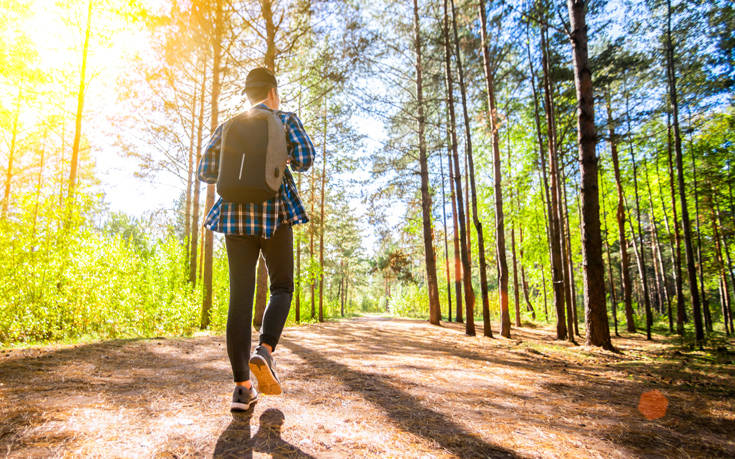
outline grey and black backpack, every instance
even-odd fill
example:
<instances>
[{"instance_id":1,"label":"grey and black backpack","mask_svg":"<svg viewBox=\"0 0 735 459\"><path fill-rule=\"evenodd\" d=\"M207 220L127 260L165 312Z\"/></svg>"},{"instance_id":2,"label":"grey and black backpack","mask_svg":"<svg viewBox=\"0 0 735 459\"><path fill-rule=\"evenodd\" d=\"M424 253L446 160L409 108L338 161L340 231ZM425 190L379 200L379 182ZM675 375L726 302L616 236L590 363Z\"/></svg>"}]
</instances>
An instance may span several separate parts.
<instances>
[{"instance_id":1,"label":"grey and black backpack","mask_svg":"<svg viewBox=\"0 0 735 459\"><path fill-rule=\"evenodd\" d=\"M278 116L273 112L263 109L253 108L232 118L224 124L222 134L218 178L216 185L217 192L224 201L242 203L259 203L275 197L282 182L288 156L285 129Z\"/></svg>"}]
</instances>

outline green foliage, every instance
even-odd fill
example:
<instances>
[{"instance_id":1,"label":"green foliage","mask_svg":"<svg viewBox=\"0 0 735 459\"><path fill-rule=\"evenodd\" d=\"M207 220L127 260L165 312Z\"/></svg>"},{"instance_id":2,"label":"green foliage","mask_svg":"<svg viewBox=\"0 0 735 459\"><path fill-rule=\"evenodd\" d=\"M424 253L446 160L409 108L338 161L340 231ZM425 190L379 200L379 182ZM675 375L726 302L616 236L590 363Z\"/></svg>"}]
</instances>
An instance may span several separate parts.
<instances>
[{"instance_id":1,"label":"green foliage","mask_svg":"<svg viewBox=\"0 0 735 459\"><path fill-rule=\"evenodd\" d=\"M198 325L199 303L187 280L186 254L182 243L170 236L154 241L147 240L141 227L118 215L112 218L105 231L94 230L89 217L97 210L99 201L91 196L77 195L78 202L73 205L58 206L54 198L40 202L36 225L32 224L35 204L31 196L21 197L22 204L15 218L2 221L0 228L0 256L7 262L0 265L0 342L4 345L12 343L47 341L85 337L101 338L129 336L151 336L167 334L190 334Z\"/></svg>"}]
</instances>

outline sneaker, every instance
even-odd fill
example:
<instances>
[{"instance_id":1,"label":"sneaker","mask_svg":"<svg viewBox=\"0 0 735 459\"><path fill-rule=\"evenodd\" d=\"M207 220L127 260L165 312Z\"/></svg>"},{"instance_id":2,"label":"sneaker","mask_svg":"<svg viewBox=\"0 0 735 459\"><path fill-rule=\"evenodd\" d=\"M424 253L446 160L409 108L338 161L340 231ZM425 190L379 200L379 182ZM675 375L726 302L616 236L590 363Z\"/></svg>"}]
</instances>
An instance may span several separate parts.
<instances>
[{"instance_id":1,"label":"sneaker","mask_svg":"<svg viewBox=\"0 0 735 459\"><path fill-rule=\"evenodd\" d=\"M271 395L280 395L282 392L280 382L276 374L275 362L270 352L263 345L258 345L250 358L249 365L251 372L258 380L258 388L261 393Z\"/></svg>"},{"instance_id":2,"label":"sneaker","mask_svg":"<svg viewBox=\"0 0 735 459\"><path fill-rule=\"evenodd\" d=\"M231 406L231 411L246 411L257 402L258 394L253 386L249 389L243 386L236 385L233 394Z\"/></svg>"}]
</instances>

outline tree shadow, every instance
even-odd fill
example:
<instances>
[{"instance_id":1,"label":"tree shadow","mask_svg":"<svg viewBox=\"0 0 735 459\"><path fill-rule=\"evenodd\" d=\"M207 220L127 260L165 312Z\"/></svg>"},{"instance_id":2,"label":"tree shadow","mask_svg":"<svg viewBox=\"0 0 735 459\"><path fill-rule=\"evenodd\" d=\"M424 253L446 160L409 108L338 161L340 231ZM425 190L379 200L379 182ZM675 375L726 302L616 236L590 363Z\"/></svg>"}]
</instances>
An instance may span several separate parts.
<instances>
[{"instance_id":1,"label":"tree shadow","mask_svg":"<svg viewBox=\"0 0 735 459\"><path fill-rule=\"evenodd\" d=\"M349 390L360 394L365 400L379 407L401 428L413 434L435 443L461 457L494 457L513 458L518 457L514 452L503 447L489 443L476 434L470 432L441 413L430 409L422 405L419 400L399 388L392 377L359 371L341 363L323 357L320 353L308 349L295 343L289 339L282 339L282 345L314 366L329 368L332 375L339 377Z\"/></svg>"},{"instance_id":2,"label":"tree shadow","mask_svg":"<svg viewBox=\"0 0 735 459\"><path fill-rule=\"evenodd\" d=\"M220 435L215 446L213 457L218 458L253 458L253 451L269 454L274 458L314 458L312 456L284 440L281 436L285 417L282 411L272 408L267 409L261 414L259 428L251 439L251 429L250 422L253 412L253 407L246 412L233 413L233 420Z\"/></svg>"}]
</instances>

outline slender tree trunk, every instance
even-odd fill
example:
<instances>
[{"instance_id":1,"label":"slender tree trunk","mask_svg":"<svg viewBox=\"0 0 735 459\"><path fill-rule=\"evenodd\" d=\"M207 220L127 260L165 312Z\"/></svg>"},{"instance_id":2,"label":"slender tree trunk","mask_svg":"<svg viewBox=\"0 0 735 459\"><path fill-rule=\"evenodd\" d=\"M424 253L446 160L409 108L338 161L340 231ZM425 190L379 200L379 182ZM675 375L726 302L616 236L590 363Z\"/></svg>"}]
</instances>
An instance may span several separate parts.
<instances>
[{"instance_id":1,"label":"slender tree trunk","mask_svg":"<svg viewBox=\"0 0 735 459\"><path fill-rule=\"evenodd\" d=\"M599 202L597 176L597 158L595 153L596 137L594 120L593 91L587 53L587 29L585 21L585 2L581 0L568 0L568 5L572 35L573 59L577 97L579 156L582 187L581 191L582 207L582 251L584 263L583 277L584 281L584 301L588 327L586 337L586 344L600 346L606 349L614 349L611 342L605 303L604 269L602 257L599 211Z\"/></svg>"},{"instance_id":2,"label":"slender tree trunk","mask_svg":"<svg viewBox=\"0 0 735 459\"><path fill-rule=\"evenodd\" d=\"M545 112L547 121L548 151L550 170L550 190L549 229L552 248L551 252L552 280L554 299L557 317L557 339L566 339L568 335L565 320L565 305L564 280L562 251L560 241L561 227L559 219L559 208L560 204L558 191L558 169L556 165L557 158L554 129L554 118L552 110L550 79L550 74L546 49L546 42L545 31L542 27L541 35L542 65L544 76L544 82ZM573 332L569 329L569 335L573 341Z\"/></svg>"},{"instance_id":3,"label":"slender tree trunk","mask_svg":"<svg viewBox=\"0 0 735 459\"><path fill-rule=\"evenodd\" d=\"M727 273L730 274L732 288L735 289L735 278L731 269L732 265L727 239L724 234L717 233L714 238L722 240L720 242L722 250L719 251L725 253L725 257L723 260L720 254L721 260L723 284L727 292ZM723 228L719 206L715 192L713 189L713 202L716 218L714 224L720 228ZM730 301L728 293L727 311L730 323L730 329L735 331Z\"/></svg>"},{"instance_id":4,"label":"slender tree trunk","mask_svg":"<svg viewBox=\"0 0 735 459\"><path fill-rule=\"evenodd\" d=\"M494 175L496 250L496 260L498 273L499 291L499 303L501 314L501 335L510 338L510 318L508 304L508 269L506 255L502 187L502 174L501 170L499 138L494 82L494 75L495 69L491 68L485 9L485 4L484 0L480 4L482 48L486 86L493 153ZM474 222L477 233L483 309L484 335L492 338L490 318L484 240L484 236L477 208L477 199L471 143L469 134L470 130L469 117L467 113L464 83L462 73L461 60L459 56L459 42L457 34L456 19L454 12L454 2L452 1L453 10L455 43L463 102L465 122L467 134L467 147L469 160L473 215Z\"/></svg>"},{"instance_id":5,"label":"slender tree trunk","mask_svg":"<svg viewBox=\"0 0 735 459\"><path fill-rule=\"evenodd\" d=\"M536 315L534 307L530 301L529 296L528 286L525 274L524 263L523 226L519 226L519 240L520 262L521 280L523 291L524 299L526 303L527 311L531 312L532 320L536 321Z\"/></svg>"},{"instance_id":6,"label":"slender tree trunk","mask_svg":"<svg viewBox=\"0 0 735 459\"><path fill-rule=\"evenodd\" d=\"M310 280L310 288L311 310L311 319L316 319L316 307L315 292L316 278L313 272L314 262L315 264L314 255L314 235L315 227L313 223L310 227L310 252L309 250L310 258L309 268ZM314 215L316 181L315 176L315 168L312 168L312 171L310 180L311 208L310 215Z\"/></svg>"},{"instance_id":7,"label":"slender tree trunk","mask_svg":"<svg viewBox=\"0 0 735 459\"><path fill-rule=\"evenodd\" d=\"M629 151L633 168L633 179L637 221L638 231L638 244L640 251L636 250L636 254L638 262L638 267L642 285L646 318L646 335L648 340L651 340L651 328L653 320L650 302L649 290L646 265L645 260L645 247L642 229L637 174L637 164L633 147L632 130L629 106L629 96L626 88L625 93L626 117L628 130L627 135L628 139ZM635 238L635 232L631 230L633 238Z\"/></svg>"},{"instance_id":8,"label":"slender tree trunk","mask_svg":"<svg viewBox=\"0 0 735 459\"><path fill-rule=\"evenodd\" d=\"M82 64L80 74L80 80L77 101L77 107L75 119L75 131L72 150L71 165L69 180L69 189L68 194L71 199L73 197L77 179L77 174L81 136L83 110L86 87L86 70L91 28L91 22L93 6L93 0L89 0L88 5L87 18L82 55Z\"/></svg>"},{"instance_id":9,"label":"slender tree trunk","mask_svg":"<svg viewBox=\"0 0 735 459\"><path fill-rule=\"evenodd\" d=\"M301 306L300 302L301 296L301 242L302 236L300 228L296 224L294 235L296 239L296 264L295 307L294 316L295 314L295 322L298 324L301 320ZM300 90L298 94L298 114L301 115L302 103L302 91ZM297 186L298 190L301 190L302 180L302 174L299 172Z\"/></svg>"},{"instance_id":10,"label":"slender tree trunk","mask_svg":"<svg viewBox=\"0 0 735 459\"><path fill-rule=\"evenodd\" d=\"M197 81L194 81L194 87L190 113L191 117L190 130L190 140L188 160L187 183L185 203L185 209L184 236L187 258L190 254L191 232L191 213L193 182L197 180L193 175L194 163L195 132L197 113L196 114L198 93Z\"/></svg>"},{"instance_id":11,"label":"slender tree trunk","mask_svg":"<svg viewBox=\"0 0 735 459\"><path fill-rule=\"evenodd\" d=\"M457 198L455 190L455 183L454 179L456 174L452 162L452 152L456 152L456 144L453 143L456 138L456 132L453 125L450 134L450 141L451 145L447 152L452 206L453 228L454 264L454 279L455 293L456 313L455 318L458 323L463 322L462 287L462 263L460 255L460 250L459 231L457 209Z\"/></svg>"},{"instance_id":12,"label":"slender tree trunk","mask_svg":"<svg viewBox=\"0 0 735 459\"><path fill-rule=\"evenodd\" d=\"M7 168L2 211L2 216L4 219L7 215L10 198L11 183L13 174L13 164L15 156L20 109L22 97L22 81L18 88L18 94L16 102L16 108L14 114L10 148L8 156L8 164Z\"/></svg>"},{"instance_id":13,"label":"slender tree trunk","mask_svg":"<svg viewBox=\"0 0 735 459\"><path fill-rule=\"evenodd\" d=\"M515 223L515 218L511 218L510 228L511 234L511 246L513 270L514 297L515 317L515 323L517 327L521 327L520 296L518 277L517 259L516 252ZM514 200L514 193L513 180L511 166L511 151L510 124L507 129L508 137L508 143L507 154L509 171L508 176L510 196L511 204ZM519 212L520 206L516 207L516 212Z\"/></svg>"},{"instance_id":14,"label":"slender tree trunk","mask_svg":"<svg viewBox=\"0 0 735 459\"><path fill-rule=\"evenodd\" d=\"M44 132L40 148L40 162L36 188L34 211L33 213L32 238L35 243L36 233L37 222L39 203L41 199L43 173L45 162L45 153L48 130L44 127Z\"/></svg>"},{"instance_id":15,"label":"slender tree trunk","mask_svg":"<svg viewBox=\"0 0 735 459\"><path fill-rule=\"evenodd\" d=\"M617 316L617 304L615 284L609 245L608 238L607 215L605 203L605 198L606 194L604 181L602 178L602 170L598 168L600 182L601 186L602 196L603 219L604 225L604 232L605 236L604 240L608 263L607 262L610 286L611 300L611 307L615 332L615 336L619 336Z\"/></svg>"},{"instance_id":16,"label":"slender tree trunk","mask_svg":"<svg viewBox=\"0 0 735 459\"><path fill-rule=\"evenodd\" d=\"M672 151L671 126L669 126L668 155L668 163L670 187L671 199L671 206L673 214L674 226L674 238L676 247L674 260L675 264L674 270L677 299L677 334L684 335L684 323L687 322L683 292L683 282L681 264L681 234L678 215L677 216L676 194L676 190Z\"/></svg>"},{"instance_id":17,"label":"slender tree trunk","mask_svg":"<svg viewBox=\"0 0 735 459\"><path fill-rule=\"evenodd\" d=\"M722 301L723 321L727 330L728 318L731 317L730 294L727 276L727 269L723 255L723 248L719 229L720 225L719 211L714 203L716 190L712 190L712 197L713 203L712 210L713 232L713 238L715 241L715 251L717 266L720 273L720 280L722 291ZM732 322L729 327L732 331Z\"/></svg>"},{"instance_id":18,"label":"slender tree trunk","mask_svg":"<svg viewBox=\"0 0 735 459\"><path fill-rule=\"evenodd\" d=\"M652 236L654 247L654 267L657 260L659 265L658 274L661 283L657 287L663 299L659 301L664 301L667 307L669 322L669 331L673 334L673 323L671 313L671 301L668 289L661 248L658 233L658 228L653 211L654 206L648 171L648 167L644 157L644 169L645 177L649 200L650 216L652 228ZM662 302L660 307L663 313L663 302Z\"/></svg>"},{"instance_id":19,"label":"slender tree trunk","mask_svg":"<svg viewBox=\"0 0 735 459\"><path fill-rule=\"evenodd\" d=\"M528 25L526 29L527 41L527 54L529 63L530 79L532 90L534 105L534 115L539 151L539 159L540 163L539 174L540 181L542 182L542 197L544 213L544 221L546 228L546 233L551 263L552 277L553 279L553 260L554 246L552 240L553 235L550 228L549 217L551 213L550 204L549 187L547 177L547 170L544 151L545 151L540 119L539 110L538 94L535 81L536 78L530 48L530 34ZM545 320L548 320L547 296L544 269L542 265L542 283L544 295L544 308ZM557 339L559 336L559 330L557 327ZM542 50L543 48L543 36L542 38Z\"/></svg>"},{"instance_id":20,"label":"slender tree trunk","mask_svg":"<svg viewBox=\"0 0 735 459\"><path fill-rule=\"evenodd\" d=\"M606 93L606 100L611 153L618 200L616 217L618 224L618 235L620 250L620 265L622 285L624 309L626 317L627 332L634 333L636 329L632 305L632 282L630 276L625 225L625 198L622 184L617 146L617 136L614 123L612 116L611 99L609 89Z\"/></svg>"},{"instance_id":21,"label":"slender tree trunk","mask_svg":"<svg viewBox=\"0 0 735 459\"><path fill-rule=\"evenodd\" d=\"M321 179L320 202L320 243L319 266L319 308L318 310L319 322L324 322L324 317L323 301L324 299L324 240L325 218L325 193L326 175L327 153L327 122L328 104L325 96L324 104L323 125L323 157Z\"/></svg>"},{"instance_id":22,"label":"slender tree trunk","mask_svg":"<svg viewBox=\"0 0 735 459\"><path fill-rule=\"evenodd\" d=\"M220 77L223 70L221 64L223 25L223 6L221 0L215 0L215 18L213 26L213 36L212 47L213 53L210 132L214 132L218 126L218 120L219 110L218 106L221 87ZM206 230L204 240L204 266L203 270L204 296L201 314L201 329L208 328L210 321L210 312L212 305L212 280L213 258L213 234L211 230ZM207 184L206 209L211 209L214 203L214 184Z\"/></svg>"},{"instance_id":23,"label":"slender tree trunk","mask_svg":"<svg viewBox=\"0 0 735 459\"><path fill-rule=\"evenodd\" d=\"M571 232L569 224L569 215L566 188L566 175L563 165L560 171L561 175L561 180L560 182L562 194L561 208L562 234L561 233L565 268L566 288L565 294L566 296L569 327L571 331L573 325L574 333L578 336L580 336L578 324L575 283L571 250ZM580 212L580 221L582 220Z\"/></svg>"},{"instance_id":24,"label":"slender tree trunk","mask_svg":"<svg viewBox=\"0 0 735 459\"><path fill-rule=\"evenodd\" d=\"M191 230L192 229L189 262L189 282L196 288L197 274L197 260L199 241L199 225L200 195L201 187L197 178L193 183L193 204ZM196 165L198 165L201 159L201 152L203 137L204 111L204 99L206 87L206 60L202 60L202 74L199 91L199 110L197 124Z\"/></svg>"},{"instance_id":25,"label":"slender tree trunk","mask_svg":"<svg viewBox=\"0 0 735 459\"><path fill-rule=\"evenodd\" d=\"M704 341L704 334L699 293L697 286L697 276L695 267L690 224L686 196L681 139L678 114L678 96L676 88L676 81L673 45L671 37L671 0L667 0L667 43L668 47L667 60L670 99L672 108L674 135L674 143L676 155L677 174L681 206L683 234L684 238L687 267L695 326L695 336L697 344L702 345Z\"/></svg>"},{"instance_id":26,"label":"slender tree trunk","mask_svg":"<svg viewBox=\"0 0 735 459\"><path fill-rule=\"evenodd\" d=\"M429 299L429 319L432 324L439 325L441 320L441 312L439 299L435 252L433 244L432 209L432 200L429 190L428 163L426 147L423 87L422 41L417 0L413 0L414 24L414 40L417 100L418 121L419 160L421 180L422 221L425 259L426 276Z\"/></svg>"},{"instance_id":27,"label":"slender tree trunk","mask_svg":"<svg viewBox=\"0 0 735 459\"><path fill-rule=\"evenodd\" d=\"M690 144L692 168L693 185L694 191L696 228L697 248L697 262L700 286L701 297L704 315L705 329L709 332L713 331L712 323L711 312L706 300L706 295L704 283L702 252L700 225L700 218L698 192L697 178L696 159L692 149L691 133L689 145ZM691 125L691 119L689 124Z\"/></svg>"},{"instance_id":28,"label":"slender tree trunk","mask_svg":"<svg viewBox=\"0 0 735 459\"><path fill-rule=\"evenodd\" d=\"M296 271L295 306L295 322L300 323L301 318L300 314L301 306L300 302L301 282L301 231L297 227L295 236L296 238ZM298 189L301 189L302 176L300 172L298 175Z\"/></svg>"},{"instance_id":29,"label":"slender tree trunk","mask_svg":"<svg viewBox=\"0 0 735 459\"><path fill-rule=\"evenodd\" d=\"M466 312L465 333L470 336L475 336L474 317L474 291L472 286L469 254L467 249L468 239L468 229L466 225L465 215L464 200L461 181L459 157L457 150L456 130L452 130L452 134L454 177L454 186L457 202L457 220L459 224L460 238L460 252L462 263L462 274ZM447 89L450 101L449 106L451 125L456 127L456 119L454 110L453 89L453 82L451 64L451 54L449 42L447 0L444 0L444 27L445 69L447 81ZM458 321L461 321L461 315L458 314Z\"/></svg>"},{"instance_id":30,"label":"slender tree trunk","mask_svg":"<svg viewBox=\"0 0 735 459\"><path fill-rule=\"evenodd\" d=\"M450 267L448 247L447 221L446 214L446 203L445 180L442 155L439 156L441 182L442 204L442 220L444 237L446 282L447 288L447 298L448 306L447 313L448 321L451 322L452 312L452 297L450 273Z\"/></svg>"}]
</instances>

